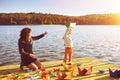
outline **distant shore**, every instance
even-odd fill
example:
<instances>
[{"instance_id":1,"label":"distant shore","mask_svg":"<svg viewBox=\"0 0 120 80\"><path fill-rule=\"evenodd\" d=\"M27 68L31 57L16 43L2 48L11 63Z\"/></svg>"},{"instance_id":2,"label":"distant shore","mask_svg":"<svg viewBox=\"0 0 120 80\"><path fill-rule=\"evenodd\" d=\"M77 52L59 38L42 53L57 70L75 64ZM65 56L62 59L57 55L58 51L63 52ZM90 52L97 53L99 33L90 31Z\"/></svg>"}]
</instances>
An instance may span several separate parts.
<instances>
[{"instance_id":1,"label":"distant shore","mask_svg":"<svg viewBox=\"0 0 120 80\"><path fill-rule=\"evenodd\" d=\"M120 25L120 17L117 16L120 16L120 13L116 14L118 13L114 14L93 14L81 16L68 16L64 15L52 14L34 13L0 13L0 25L54 25L52 24L57 25L63 25L67 22L76 22L77 25Z\"/></svg>"}]
</instances>

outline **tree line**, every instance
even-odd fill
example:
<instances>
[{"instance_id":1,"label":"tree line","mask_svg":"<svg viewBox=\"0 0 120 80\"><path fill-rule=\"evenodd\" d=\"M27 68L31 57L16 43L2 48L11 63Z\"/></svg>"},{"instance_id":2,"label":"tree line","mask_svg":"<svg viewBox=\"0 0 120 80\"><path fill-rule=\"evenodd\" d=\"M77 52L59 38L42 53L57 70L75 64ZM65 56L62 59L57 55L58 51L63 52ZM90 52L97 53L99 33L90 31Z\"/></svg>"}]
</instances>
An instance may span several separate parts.
<instances>
[{"instance_id":1,"label":"tree line","mask_svg":"<svg viewBox=\"0 0 120 80\"><path fill-rule=\"evenodd\" d=\"M79 25L120 25L120 14L93 14L81 16L69 16L65 15L51 14L35 13L0 13L0 25L36 25L51 24L49 25L58 24L62 25L65 24L67 22L76 22L78 26Z\"/></svg>"}]
</instances>

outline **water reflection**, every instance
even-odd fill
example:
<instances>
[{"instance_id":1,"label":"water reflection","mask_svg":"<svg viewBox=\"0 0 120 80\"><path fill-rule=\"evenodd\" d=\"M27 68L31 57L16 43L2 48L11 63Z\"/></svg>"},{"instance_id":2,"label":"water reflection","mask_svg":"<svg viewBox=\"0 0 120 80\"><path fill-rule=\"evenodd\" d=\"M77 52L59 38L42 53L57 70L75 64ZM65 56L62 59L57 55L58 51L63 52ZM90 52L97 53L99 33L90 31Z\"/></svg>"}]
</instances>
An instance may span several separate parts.
<instances>
[{"instance_id":1,"label":"water reflection","mask_svg":"<svg viewBox=\"0 0 120 80\"><path fill-rule=\"evenodd\" d=\"M113 63L119 65L120 65L120 46L120 26L77 26L77 27L73 29L72 38L73 38L74 46L74 50L73 57L92 57ZM30 26L28 27L32 28L33 35L37 35L41 33L41 32L48 31L49 33L46 37L40 40L34 42L33 45L34 49L33 47L34 54L36 54L39 60L44 61L54 60L63 59L64 50L62 37L64 33L65 29L65 26L58 25L54 25L48 26L49 25L45 25L43 26ZM19 36L20 31L24 26L0 26L0 63L1 65L18 64L20 61L20 55L18 52L18 46L17 44Z\"/></svg>"}]
</instances>

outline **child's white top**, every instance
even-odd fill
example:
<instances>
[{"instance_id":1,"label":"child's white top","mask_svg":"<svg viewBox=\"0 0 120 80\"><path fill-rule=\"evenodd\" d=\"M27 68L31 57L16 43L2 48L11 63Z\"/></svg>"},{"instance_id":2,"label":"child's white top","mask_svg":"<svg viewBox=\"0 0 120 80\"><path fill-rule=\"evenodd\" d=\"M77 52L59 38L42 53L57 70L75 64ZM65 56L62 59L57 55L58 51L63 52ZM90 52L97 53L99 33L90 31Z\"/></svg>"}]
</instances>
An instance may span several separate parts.
<instances>
[{"instance_id":1,"label":"child's white top","mask_svg":"<svg viewBox=\"0 0 120 80\"><path fill-rule=\"evenodd\" d=\"M64 35L63 38L65 47L73 47L73 42L71 36L72 35Z\"/></svg>"}]
</instances>

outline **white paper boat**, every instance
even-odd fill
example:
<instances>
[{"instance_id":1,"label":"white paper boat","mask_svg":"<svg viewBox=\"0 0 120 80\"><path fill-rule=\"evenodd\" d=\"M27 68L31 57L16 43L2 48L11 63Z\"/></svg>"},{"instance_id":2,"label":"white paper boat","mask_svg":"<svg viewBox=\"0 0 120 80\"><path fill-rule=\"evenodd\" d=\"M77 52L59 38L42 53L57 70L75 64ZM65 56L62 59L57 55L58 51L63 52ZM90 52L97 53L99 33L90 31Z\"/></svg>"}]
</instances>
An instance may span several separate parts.
<instances>
[{"instance_id":1,"label":"white paper boat","mask_svg":"<svg viewBox=\"0 0 120 80\"><path fill-rule=\"evenodd\" d=\"M72 28L76 26L76 23L70 22L72 23L67 23L65 24L67 28Z\"/></svg>"}]
</instances>

